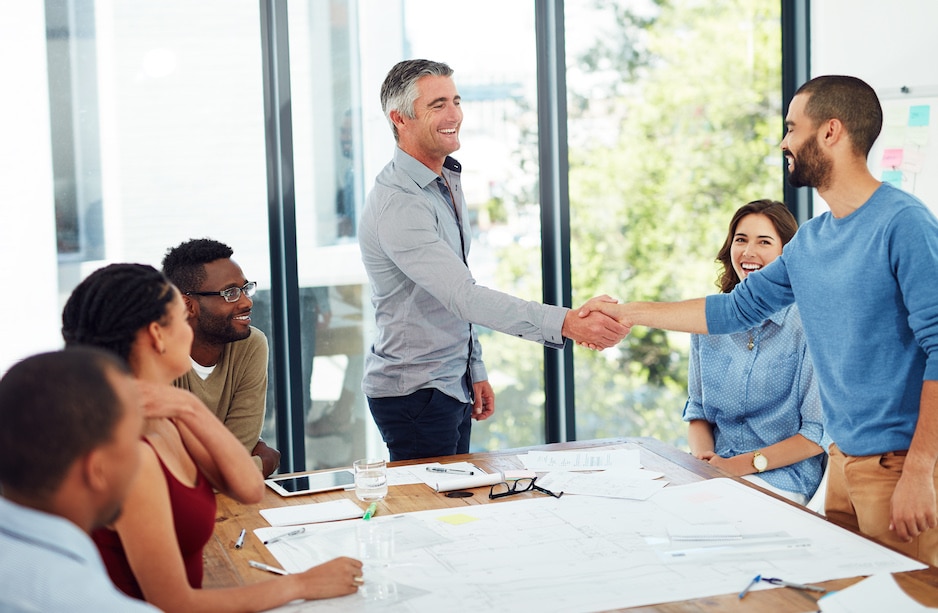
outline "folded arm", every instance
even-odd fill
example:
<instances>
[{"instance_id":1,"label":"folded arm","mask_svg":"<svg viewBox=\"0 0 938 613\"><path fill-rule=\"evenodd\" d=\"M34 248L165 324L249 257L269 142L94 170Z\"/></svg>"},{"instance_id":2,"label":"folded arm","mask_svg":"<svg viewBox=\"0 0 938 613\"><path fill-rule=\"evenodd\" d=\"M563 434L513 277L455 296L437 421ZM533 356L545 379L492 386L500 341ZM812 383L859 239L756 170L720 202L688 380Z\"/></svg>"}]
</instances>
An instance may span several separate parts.
<instances>
[{"instance_id":1,"label":"folded arm","mask_svg":"<svg viewBox=\"0 0 938 613\"><path fill-rule=\"evenodd\" d=\"M257 503L263 495L264 488L263 479L248 451L199 399L190 392L172 386L139 381L144 400L145 416L150 417L165 417L173 420L179 430L185 445L193 459L215 488L243 503Z\"/></svg>"},{"instance_id":2,"label":"folded arm","mask_svg":"<svg viewBox=\"0 0 938 613\"><path fill-rule=\"evenodd\" d=\"M362 576L362 562L349 558L338 558L304 572L237 587L218 589L193 589L189 584L175 531L175 524L166 483L155 453L149 446L141 442L141 468L126 498L123 513L115 525L131 568L147 601L167 612L209 612L260 611L276 607L296 599L315 599L346 595L358 590L353 578ZM258 474L252 467L251 474Z\"/></svg>"}]
</instances>

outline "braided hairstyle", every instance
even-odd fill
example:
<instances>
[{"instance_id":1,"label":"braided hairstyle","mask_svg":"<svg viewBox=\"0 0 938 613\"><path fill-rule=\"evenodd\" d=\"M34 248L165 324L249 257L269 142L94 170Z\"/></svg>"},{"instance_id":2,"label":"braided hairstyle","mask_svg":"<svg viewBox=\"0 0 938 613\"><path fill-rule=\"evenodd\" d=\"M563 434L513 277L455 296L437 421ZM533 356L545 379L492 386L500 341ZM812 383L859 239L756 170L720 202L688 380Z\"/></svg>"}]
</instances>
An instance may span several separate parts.
<instances>
[{"instance_id":1,"label":"braided hairstyle","mask_svg":"<svg viewBox=\"0 0 938 613\"><path fill-rule=\"evenodd\" d=\"M73 291L65 305L62 315L62 333L66 347L81 345L94 346L110 350L125 360L129 359L131 348L138 331L153 322L165 323L168 306L174 298L174 287L163 274L148 264L113 264L97 270L82 281Z\"/></svg>"}]
</instances>

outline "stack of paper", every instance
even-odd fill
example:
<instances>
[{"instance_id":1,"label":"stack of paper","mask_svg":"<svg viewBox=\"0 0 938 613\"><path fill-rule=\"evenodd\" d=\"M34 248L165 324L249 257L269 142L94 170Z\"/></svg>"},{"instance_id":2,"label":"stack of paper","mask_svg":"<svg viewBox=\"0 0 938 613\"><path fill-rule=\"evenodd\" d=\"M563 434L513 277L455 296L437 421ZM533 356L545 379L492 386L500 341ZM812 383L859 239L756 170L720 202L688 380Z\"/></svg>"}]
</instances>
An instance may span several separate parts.
<instances>
[{"instance_id":1,"label":"stack of paper","mask_svg":"<svg viewBox=\"0 0 938 613\"><path fill-rule=\"evenodd\" d=\"M287 526L359 518L363 516L364 511L350 499L343 499L325 502L274 508L260 510L260 514L266 519L271 526Z\"/></svg>"}]
</instances>

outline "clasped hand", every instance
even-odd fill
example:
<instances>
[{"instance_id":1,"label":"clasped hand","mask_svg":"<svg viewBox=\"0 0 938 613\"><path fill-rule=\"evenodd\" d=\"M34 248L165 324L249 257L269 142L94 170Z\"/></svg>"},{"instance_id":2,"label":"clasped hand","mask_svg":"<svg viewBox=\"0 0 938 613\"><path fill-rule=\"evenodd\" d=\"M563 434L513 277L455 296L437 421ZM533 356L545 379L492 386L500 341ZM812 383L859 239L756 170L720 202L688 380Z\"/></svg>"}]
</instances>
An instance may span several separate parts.
<instances>
[{"instance_id":1,"label":"clasped hand","mask_svg":"<svg viewBox=\"0 0 938 613\"><path fill-rule=\"evenodd\" d=\"M631 326L623 323L620 317L623 305L619 305L617 300L607 295L603 295L592 298L582 305L579 309L571 310L564 321L563 334L566 338L570 338L580 345L593 350L602 350L616 345L630 332Z\"/></svg>"}]
</instances>

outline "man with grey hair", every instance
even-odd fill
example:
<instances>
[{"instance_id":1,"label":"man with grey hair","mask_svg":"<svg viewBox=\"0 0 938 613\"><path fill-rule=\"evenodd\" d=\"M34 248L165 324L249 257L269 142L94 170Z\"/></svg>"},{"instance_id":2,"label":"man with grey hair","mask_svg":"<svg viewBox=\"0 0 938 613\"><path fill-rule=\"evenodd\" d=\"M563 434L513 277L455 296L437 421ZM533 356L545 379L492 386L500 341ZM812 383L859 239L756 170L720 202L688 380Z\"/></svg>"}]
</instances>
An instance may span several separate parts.
<instances>
[{"instance_id":1,"label":"man with grey hair","mask_svg":"<svg viewBox=\"0 0 938 613\"><path fill-rule=\"evenodd\" d=\"M628 331L608 316L581 318L568 308L527 301L476 284L467 264L471 233L466 204L460 182L461 165L448 155L459 149L459 133L463 115L452 69L443 63L426 60L405 60L392 67L381 88L381 103L398 145L392 160L380 173L362 211L359 235L363 261L371 284L378 335L366 359L363 387L373 416L394 461L469 452L471 419L486 419L494 413L495 399L482 359L475 324L559 349L569 339L601 349L616 345ZM589 301L612 300L603 296Z\"/></svg>"}]
</instances>

